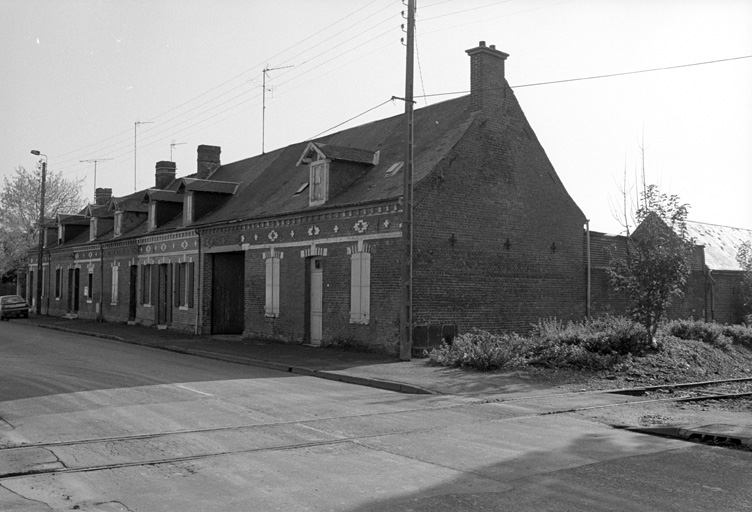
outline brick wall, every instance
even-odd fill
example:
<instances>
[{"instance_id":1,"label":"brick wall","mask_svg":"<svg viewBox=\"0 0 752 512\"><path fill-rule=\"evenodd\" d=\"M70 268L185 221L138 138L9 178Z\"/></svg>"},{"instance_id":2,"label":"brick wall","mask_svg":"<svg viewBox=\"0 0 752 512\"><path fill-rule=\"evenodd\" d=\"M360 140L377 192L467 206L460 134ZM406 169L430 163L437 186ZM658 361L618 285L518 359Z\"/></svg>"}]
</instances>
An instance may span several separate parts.
<instances>
[{"instance_id":1,"label":"brick wall","mask_svg":"<svg viewBox=\"0 0 752 512\"><path fill-rule=\"evenodd\" d=\"M414 324L457 323L460 332L476 327L496 332L506 330L525 331L540 318L580 319L585 316L585 274L583 240L584 216L564 188L509 90L506 116L501 120L480 118L442 164L415 188Z\"/></svg>"}]
</instances>

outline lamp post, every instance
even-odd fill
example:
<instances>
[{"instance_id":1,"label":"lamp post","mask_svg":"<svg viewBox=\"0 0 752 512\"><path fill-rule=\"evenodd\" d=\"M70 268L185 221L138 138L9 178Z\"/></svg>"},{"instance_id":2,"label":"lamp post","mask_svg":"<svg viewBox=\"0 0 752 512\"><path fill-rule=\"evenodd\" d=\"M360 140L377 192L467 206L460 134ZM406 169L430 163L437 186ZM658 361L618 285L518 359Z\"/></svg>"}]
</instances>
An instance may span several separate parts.
<instances>
[{"instance_id":1,"label":"lamp post","mask_svg":"<svg viewBox=\"0 0 752 512\"><path fill-rule=\"evenodd\" d=\"M41 188L40 198L39 233L38 251L37 272L36 301L36 306L35 310L36 314L41 315L42 277L43 264L42 266L44 241L44 223L45 201L46 174L47 164L47 155L41 153L37 150L32 150L30 153L44 158L40 158L42 167Z\"/></svg>"}]
</instances>

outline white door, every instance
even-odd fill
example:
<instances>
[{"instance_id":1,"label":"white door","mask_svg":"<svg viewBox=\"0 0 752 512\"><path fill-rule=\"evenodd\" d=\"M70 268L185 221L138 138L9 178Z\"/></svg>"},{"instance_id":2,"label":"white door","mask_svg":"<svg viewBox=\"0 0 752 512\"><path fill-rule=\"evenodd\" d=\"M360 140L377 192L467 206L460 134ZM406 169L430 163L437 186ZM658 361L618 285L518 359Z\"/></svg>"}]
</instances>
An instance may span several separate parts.
<instances>
[{"instance_id":1,"label":"white door","mask_svg":"<svg viewBox=\"0 0 752 512\"><path fill-rule=\"evenodd\" d=\"M310 344L317 346L321 345L322 333L322 317L323 309L322 292L323 278L322 269L323 263L320 258L313 258L311 261L311 282L310 313Z\"/></svg>"}]
</instances>

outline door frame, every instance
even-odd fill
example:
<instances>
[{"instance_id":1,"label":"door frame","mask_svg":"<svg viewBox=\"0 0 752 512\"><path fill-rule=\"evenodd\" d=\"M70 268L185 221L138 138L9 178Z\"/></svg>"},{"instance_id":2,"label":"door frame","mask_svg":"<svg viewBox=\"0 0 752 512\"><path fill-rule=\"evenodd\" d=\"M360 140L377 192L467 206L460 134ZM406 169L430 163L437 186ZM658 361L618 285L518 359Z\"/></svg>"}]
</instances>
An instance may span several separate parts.
<instances>
[{"instance_id":1,"label":"door frame","mask_svg":"<svg viewBox=\"0 0 752 512\"><path fill-rule=\"evenodd\" d=\"M308 338L311 345L316 346L321 346L323 334L323 257L316 256L310 258L308 268L309 268L310 284L308 316L309 320Z\"/></svg>"}]
</instances>

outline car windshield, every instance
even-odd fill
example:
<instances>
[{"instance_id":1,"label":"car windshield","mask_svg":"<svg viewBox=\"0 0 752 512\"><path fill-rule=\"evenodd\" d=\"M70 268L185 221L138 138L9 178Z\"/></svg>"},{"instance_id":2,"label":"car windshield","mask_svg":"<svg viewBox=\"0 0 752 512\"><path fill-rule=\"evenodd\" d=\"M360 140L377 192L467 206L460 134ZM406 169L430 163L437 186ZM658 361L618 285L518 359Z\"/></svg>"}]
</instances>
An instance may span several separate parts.
<instances>
[{"instance_id":1,"label":"car windshield","mask_svg":"<svg viewBox=\"0 0 752 512\"><path fill-rule=\"evenodd\" d=\"M3 304L13 304L22 303L26 301L21 297L17 295L12 295L10 296L5 296L0 299L0 303Z\"/></svg>"}]
</instances>

